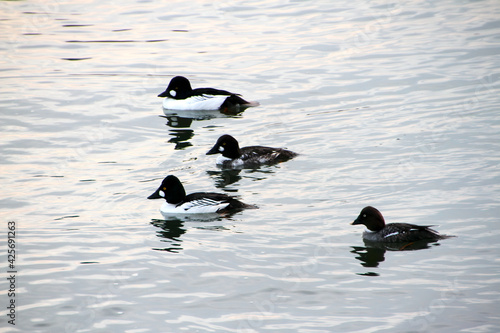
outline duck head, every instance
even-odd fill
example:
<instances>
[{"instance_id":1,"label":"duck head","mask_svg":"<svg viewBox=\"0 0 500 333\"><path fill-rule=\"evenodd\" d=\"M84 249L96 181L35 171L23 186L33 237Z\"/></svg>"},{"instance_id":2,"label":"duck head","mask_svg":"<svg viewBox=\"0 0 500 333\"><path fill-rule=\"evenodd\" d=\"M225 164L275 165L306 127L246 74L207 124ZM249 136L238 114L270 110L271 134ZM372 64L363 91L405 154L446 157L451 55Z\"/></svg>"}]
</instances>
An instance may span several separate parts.
<instances>
[{"instance_id":1,"label":"duck head","mask_svg":"<svg viewBox=\"0 0 500 333\"><path fill-rule=\"evenodd\" d=\"M177 204L183 201L186 195L184 188L182 184L176 176L170 175L163 179L161 186L152 194L147 199L159 199L163 198L169 203L173 204Z\"/></svg>"},{"instance_id":2,"label":"duck head","mask_svg":"<svg viewBox=\"0 0 500 333\"><path fill-rule=\"evenodd\" d=\"M164 97L176 99L183 99L187 98L192 90L190 83L188 79L182 76L177 76L172 78L166 90L162 93L157 96L160 97Z\"/></svg>"},{"instance_id":3,"label":"duck head","mask_svg":"<svg viewBox=\"0 0 500 333\"><path fill-rule=\"evenodd\" d=\"M225 157L233 159L237 158L241 156L241 154L238 142L235 138L230 135L225 134L220 137L219 138L216 143L206 154L207 155L217 154L220 153Z\"/></svg>"},{"instance_id":4,"label":"duck head","mask_svg":"<svg viewBox=\"0 0 500 333\"><path fill-rule=\"evenodd\" d=\"M368 230L373 231L379 231L385 227L385 221L380 211L375 208L371 206L366 206L368 207L363 208L360 213L358 217L350 225L356 225L361 224L365 225Z\"/></svg>"}]
</instances>

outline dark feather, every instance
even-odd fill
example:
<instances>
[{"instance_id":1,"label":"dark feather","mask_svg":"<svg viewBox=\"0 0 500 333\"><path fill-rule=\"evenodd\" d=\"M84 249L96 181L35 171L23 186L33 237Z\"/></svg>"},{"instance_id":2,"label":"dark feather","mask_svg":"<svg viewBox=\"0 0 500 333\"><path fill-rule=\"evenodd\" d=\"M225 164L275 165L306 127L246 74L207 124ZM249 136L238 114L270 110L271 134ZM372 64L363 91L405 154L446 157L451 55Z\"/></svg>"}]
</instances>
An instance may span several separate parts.
<instances>
[{"instance_id":1,"label":"dark feather","mask_svg":"<svg viewBox=\"0 0 500 333\"><path fill-rule=\"evenodd\" d=\"M223 90L212 88L197 88L192 90L190 95L192 96L203 95L226 95L224 96L238 95L233 93Z\"/></svg>"},{"instance_id":2,"label":"dark feather","mask_svg":"<svg viewBox=\"0 0 500 333\"><path fill-rule=\"evenodd\" d=\"M226 203L230 204L223 210L225 211L239 209L246 209L257 208L257 206L246 204L238 200L231 196L225 194L219 193L198 192L187 195L184 201L185 202L200 200L207 199L219 202L220 203Z\"/></svg>"},{"instance_id":3,"label":"dark feather","mask_svg":"<svg viewBox=\"0 0 500 333\"><path fill-rule=\"evenodd\" d=\"M277 163L286 161L298 155L297 153L281 148L276 148L261 146L248 146L240 149L241 153L241 158L244 160L257 159L268 160L272 163Z\"/></svg>"},{"instance_id":4,"label":"dark feather","mask_svg":"<svg viewBox=\"0 0 500 333\"><path fill-rule=\"evenodd\" d=\"M440 239L447 238L445 235L441 235L436 231L430 228L432 226L426 226L403 223L390 223L385 226L385 228L378 232L383 239L387 242L403 242L408 241L431 240L436 241Z\"/></svg>"}]
</instances>

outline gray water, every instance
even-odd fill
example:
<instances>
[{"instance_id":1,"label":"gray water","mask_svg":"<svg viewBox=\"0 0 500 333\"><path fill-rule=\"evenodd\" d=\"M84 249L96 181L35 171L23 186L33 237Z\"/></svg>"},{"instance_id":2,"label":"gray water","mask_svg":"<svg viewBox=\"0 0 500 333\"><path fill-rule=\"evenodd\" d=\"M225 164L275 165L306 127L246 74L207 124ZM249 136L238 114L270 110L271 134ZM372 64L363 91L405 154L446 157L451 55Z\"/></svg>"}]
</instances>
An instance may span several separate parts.
<instances>
[{"instance_id":1,"label":"gray water","mask_svg":"<svg viewBox=\"0 0 500 333\"><path fill-rule=\"evenodd\" d=\"M0 332L500 332L500 208L500 4L496 1L183 1L156 2L127 0L118 2L74 1L47 3L31 1L2 1L0 27L1 229ZM200 218L165 218L159 213L160 200L146 200L168 173L178 176L188 192L209 191L229 193L261 208L227 216ZM262 105L232 116L214 113L192 118L182 114L165 116L158 96L175 74L187 76L195 87L212 87L234 91ZM366 204L380 208L387 221L435 225L440 232L457 236L419 250L405 251L367 247L362 240L363 227L348 225ZM222 173L215 165L215 157L204 155L224 132L234 135L242 145L283 146L302 154L292 161L255 170ZM8 297L7 222L16 222L15 297ZM15 326L7 322L11 298L16 304Z\"/></svg>"}]
</instances>

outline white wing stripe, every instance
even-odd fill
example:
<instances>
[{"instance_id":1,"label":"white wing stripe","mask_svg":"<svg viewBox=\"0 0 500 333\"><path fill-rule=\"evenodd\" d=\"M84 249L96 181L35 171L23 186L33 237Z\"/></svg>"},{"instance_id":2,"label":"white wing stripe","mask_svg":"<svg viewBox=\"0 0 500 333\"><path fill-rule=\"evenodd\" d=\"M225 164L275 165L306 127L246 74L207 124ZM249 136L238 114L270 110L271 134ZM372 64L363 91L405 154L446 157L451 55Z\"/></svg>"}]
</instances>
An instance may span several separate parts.
<instances>
[{"instance_id":1,"label":"white wing stripe","mask_svg":"<svg viewBox=\"0 0 500 333\"><path fill-rule=\"evenodd\" d=\"M207 198L203 198L201 199L193 200L185 203L182 205L184 209L189 209L195 207L199 207L216 206L224 203L223 201L219 201Z\"/></svg>"},{"instance_id":2,"label":"white wing stripe","mask_svg":"<svg viewBox=\"0 0 500 333\"><path fill-rule=\"evenodd\" d=\"M189 98L192 100L197 102L202 101L208 100L214 98L218 96L203 94L201 95L195 95Z\"/></svg>"}]
</instances>

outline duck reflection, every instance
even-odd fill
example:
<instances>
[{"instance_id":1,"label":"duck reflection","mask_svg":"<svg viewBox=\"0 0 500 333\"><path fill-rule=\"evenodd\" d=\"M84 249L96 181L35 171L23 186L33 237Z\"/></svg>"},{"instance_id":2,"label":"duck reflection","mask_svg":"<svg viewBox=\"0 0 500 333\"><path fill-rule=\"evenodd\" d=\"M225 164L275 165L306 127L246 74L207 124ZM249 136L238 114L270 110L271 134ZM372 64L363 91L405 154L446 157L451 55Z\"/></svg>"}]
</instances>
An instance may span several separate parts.
<instances>
[{"instance_id":1,"label":"duck reflection","mask_svg":"<svg viewBox=\"0 0 500 333\"><path fill-rule=\"evenodd\" d=\"M204 223L220 221L226 218L229 218L238 212L229 212L231 213L220 214L216 213L210 214L201 214L169 215L162 213L164 219L152 219L151 224L159 229L156 232L156 236L160 238L160 241L166 243L166 247L161 247L153 248L153 250L174 253L180 253L183 249L181 236L182 236L189 230L183 225L187 222L200 222ZM218 231L225 230L230 230L223 226L210 224L211 225L206 225L196 226L192 228L198 229Z\"/></svg>"},{"instance_id":2,"label":"duck reflection","mask_svg":"<svg viewBox=\"0 0 500 333\"><path fill-rule=\"evenodd\" d=\"M151 224L160 229L160 230L156 232L156 235L163 239L160 241L168 243L168 246L163 248L153 248L154 250L161 251L165 251L175 253L177 253L182 250L182 241L179 237L187 231L183 227L183 221L174 217L167 220L163 220L153 219Z\"/></svg>"},{"instance_id":3,"label":"duck reflection","mask_svg":"<svg viewBox=\"0 0 500 333\"><path fill-rule=\"evenodd\" d=\"M175 150L181 150L191 146L193 145L188 141L194 136L194 131L189 129L187 130L171 130L169 131L169 135L174 136L167 142L171 143L175 143Z\"/></svg>"},{"instance_id":4,"label":"duck reflection","mask_svg":"<svg viewBox=\"0 0 500 333\"><path fill-rule=\"evenodd\" d=\"M224 188L227 186L237 182L242 179L242 175L241 177L240 174L242 170L230 170L212 171L208 170L207 173L214 181L216 189L217 188Z\"/></svg>"},{"instance_id":5,"label":"duck reflection","mask_svg":"<svg viewBox=\"0 0 500 333\"><path fill-rule=\"evenodd\" d=\"M243 178L249 178L253 180L262 180L267 179L269 174L272 174L276 172L272 168L277 167L275 166L272 167L266 166L261 169L232 169L212 170L208 170L207 173L214 181L215 187L220 188L225 188L228 190L226 187L239 181ZM244 176L240 175L243 170Z\"/></svg>"},{"instance_id":6,"label":"duck reflection","mask_svg":"<svg viewBox=\"0 0 500 333\"><path fill-rule=\"evenodd\" d=\"M440 245L434 241L427 241L423 240L415 242L405 243L386 243L372 242L364 240L365 247L359 246L351 246L352 250L350 252L358 255L354 258L360 261L363 267L373 268L378 267L381 262L385 261L385 255L386 251L411 251L425 249L429 248L433 245ZM372 276L379 276L379 274L374 272L367 272L365 273L357 273L357 275Z\"/></svg>"},{"instance_id":7,"label":"duck reflection","mask_svg":"<svg viewBox=\"0 0 500 333\"><path fill-rule=\"evenodd\" d=\"M233 117L244 111L244 109L236 110L225 110L225 112L216 110L212 111L201 110L189 111L183 111L181 116L178 111L168 110L163 109L165 115L159 116L167 119L166 126L173 128L174 129L169 130L169 135L174 136L168 142L175 144L175 150L181 150L193 145L189 141L194 135L194 130L191 128L193 121L200 121L223 117Z\"/></svg>"},{"instance_id":8,"label":"duck reflection","mask_svg":"<svg viewBox=\"0 0 500 333\"><path fill-rule=\"evenodd\" d=\"M351 253L354 253L358 255L356 259L360 260L363 267L378 267L379 263L384 261L385 259L384 255L386 251L385 249L366 247L352 246L353 251L352 249Z\"/></svg>"},{"instance_id":9,"label":"duck reflection","mask_svg":"<svg viewBox=\"0 0 500 333\"><path fill-rule=\"evenodd\" d=\"M222 110L183 110L181 111L177 110L173 110L163 109L165 116L161 116L167 118L172 117L172 120L174 123L178 121L185 121L185 119L190 119L190 123L194 120L200 121L201 120L208 120L216 118L234 117L240 115L248 107L235 107L233 108L225 108ZM177 121L175 117L181 118Z\"/></svg>"},{"instance_id":10,"label":"duck reflection","mask_svg":"<svg viewBox=\"0 0 500 333\"><path fill-rule=\"evenodd\" d=\"M188 127L190 127L193 119L189 118L186 118L175 116L168 117L162 116L161 117L167 118L167 126L174 128L175 129L169 130L169 135L173 137L167 142L175 144L175 150L181 150L193 145L189 141L194 135L194 131Z\"/></svg>"}]
</instances>

